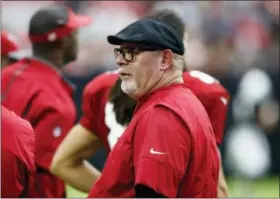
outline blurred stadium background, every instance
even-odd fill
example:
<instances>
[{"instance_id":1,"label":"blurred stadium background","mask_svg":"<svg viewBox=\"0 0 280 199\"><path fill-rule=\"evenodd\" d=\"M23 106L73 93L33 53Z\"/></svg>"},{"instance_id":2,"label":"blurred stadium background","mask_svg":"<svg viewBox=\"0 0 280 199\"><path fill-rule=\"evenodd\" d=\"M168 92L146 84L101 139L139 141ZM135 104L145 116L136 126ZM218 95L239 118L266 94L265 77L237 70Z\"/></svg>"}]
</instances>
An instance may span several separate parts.
<instances>
[{"instance_id":1,"label":"blurred stadium background","mask_svg":"<svg viewBox=\"0 0 280 199\"><path fill-rule=\"evenodd\" d=\"M114 69L115 67L112 48L106 41L106 35L115 33L126 25L136 20L150 11L155 9L168 8L175 10L185 21L188 25L189 35L189 42L187 48L187 61L190 70L196 69L201 70L214 76L227 88L232 97L228 114L224 142L221 147L225 172L229 181L231 197L279 197L279 179L280 167L279 142L280 138L279 119L279 101L280 97L279 70L279 1L131 1L1 1L2 19L2 28L14 34L20 45L22 52L15 55L19 57L30 54L30 45L27 38L28 24L33 13L39 8L46 5L57 3L67 4L73 8L75 12L87 14L93 18L93 24L80 31L80 44L79 59L65 67L64 71L67 78L77 85L77 89L74 98L79 115L81 114L80 106L82 90L86 83L101 72ZM105 153L102 149L91 161L101 170L105 159ZM68 187L68 197L81 197L86 196Z\"/></svg>"}]
</instances>

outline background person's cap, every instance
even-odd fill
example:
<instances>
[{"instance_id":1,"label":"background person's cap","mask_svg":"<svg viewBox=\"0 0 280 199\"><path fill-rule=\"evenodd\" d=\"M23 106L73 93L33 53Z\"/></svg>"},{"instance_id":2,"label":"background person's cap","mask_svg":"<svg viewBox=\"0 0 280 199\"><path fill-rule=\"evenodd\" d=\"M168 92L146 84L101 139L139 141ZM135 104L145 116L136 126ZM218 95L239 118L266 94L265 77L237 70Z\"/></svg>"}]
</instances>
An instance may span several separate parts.
<instances>
[{"instance_id":1,"label":"background person's cap","mask_svg":"<svg viewBox=\"0 0 280 199\"><path fill-rule=\"evenodd\" d=\"M15 37L11 34L6 31L2 31L1 34L1 56L3 55L7 55L18 50L19 48L19 46L17 45Z\"/></svg>"},{"instance_id":2,"label":"background person's cap","mask_svg":"<svg viewBox=\"0 0 280 199\"><path fill-rule=\"evenodd\" d=\"M133 23L129 25L115 35L111 35L107 37L108 43L115 45L120 45L123 43L130 43L150 45L156 46L160 47L164 49L169 49L176 53L180 55L184 55L184 46L183 41L178 31L171 25L159 20L144 18Z\"/></svg>"},{"instance_id":3,"label":"background person's cap","mask_svg":"<svg viewBox=\"0 0 280 199\"><path fill-rule=\"evenodd\" d=\"M59 6L55 5L57 6L52 6L40 9L32 16L29 27L29 37L32 43L45 42L52 42L61 39L66 36L67 36L78 28L86 26L90 24L92 20L90 17L80 15L76 15L71 9L65 6Z\"/></svg>"}]
</instances>

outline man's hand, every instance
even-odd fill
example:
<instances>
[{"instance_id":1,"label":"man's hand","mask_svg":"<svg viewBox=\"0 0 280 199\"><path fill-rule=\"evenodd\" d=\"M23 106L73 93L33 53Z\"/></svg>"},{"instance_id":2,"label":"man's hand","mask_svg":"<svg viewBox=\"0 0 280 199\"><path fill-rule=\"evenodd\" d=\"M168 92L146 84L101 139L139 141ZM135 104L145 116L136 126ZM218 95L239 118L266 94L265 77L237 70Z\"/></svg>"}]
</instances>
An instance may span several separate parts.
<instances>
[{"instance_id":1,"label":"man's hand","mask_svg":"<svg viewBox=\"0 0 280 199\"><path fill-rule=\"evenodd\" d=\"M224 198L229 197L229 192L225 177L224 176L223 168L222 163L221 157L219 149L218 149L220 160L220 166L219 175L217 193L218 198Z\"/></svg>"},{"instance_id":2,"label":"man's hand","mask_svg":"<svg viewBox=\"0 0 280 199\"><path fill-rule=\"evenodd\" d=\"M221 166L219 174L218 189L218 197L221 198L229 197L228 188L224 175L222 167Z\"/></svg>"}]
</instances>

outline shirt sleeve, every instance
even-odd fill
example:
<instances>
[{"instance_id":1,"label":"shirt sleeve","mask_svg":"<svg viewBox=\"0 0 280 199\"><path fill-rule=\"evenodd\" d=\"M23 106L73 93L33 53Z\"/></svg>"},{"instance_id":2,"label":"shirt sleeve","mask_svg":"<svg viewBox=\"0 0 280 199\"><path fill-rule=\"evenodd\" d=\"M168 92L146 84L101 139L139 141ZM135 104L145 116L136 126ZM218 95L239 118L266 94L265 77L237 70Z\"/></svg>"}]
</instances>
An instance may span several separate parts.
<instances>
[{"instance_id":1,"label":"shirt sleeve","mask_svg":"<svg viewBox=\"0 0 280 199\"><path fill-rule=\"evenodd\" d=\"M74 118L68 118L55 109L50 108L50 109L44 111L44 113L40 118L34 130L36 134L35 151L36 151L35 160L36 164L41 167L45 169L49 170L50 165L54 154L59 145L72 127L74 123Z\"/></svg>"},{"instance_id":2,"label":"shirt sleeve","mask_svg":"<svg viewBox=\"0 0 280 199\"><path fill-rule=\"evenodd\" d=\"M97 125L95 124L96 118L96 114L97 116L100 108L99 106L101 102L101 98L98 92L93 92L91 89L90 83L87 87L86 86L83 93L82 104L82 116L79 122L82 126L95 133L97 132Z\"/></svg>"},{"instance_id":3,"label":"shirt sleeve","mask_svg":"<svg viewBox=\"0 0 280 199\"><path fill-rule=\"evenodd\" d=\"M18 157L7 149L2 147L1 150L1 197L4 198L16 198L20 197L21 192L24 190L24 184L25 180L24 177L24 173L23 171L25 170L24 163L20 161Z\"/></svg>"},{"instance_id":4,"label":"shirt sleeve","mask_svg":"<svg viewBox=\"0 0 280 199\"><path fill-rule=\"evenodd\" d=\"M136 127L134 141L134 154L135 176L136 179L135 186L142 185L149 187L159 194L168 197L175 197L180 186L181 180L185 173L189 161L190 153L190 137L188 129L180 117L169 109L163 106L156 106L142 117Z\"/></svg>"}]
</instances>

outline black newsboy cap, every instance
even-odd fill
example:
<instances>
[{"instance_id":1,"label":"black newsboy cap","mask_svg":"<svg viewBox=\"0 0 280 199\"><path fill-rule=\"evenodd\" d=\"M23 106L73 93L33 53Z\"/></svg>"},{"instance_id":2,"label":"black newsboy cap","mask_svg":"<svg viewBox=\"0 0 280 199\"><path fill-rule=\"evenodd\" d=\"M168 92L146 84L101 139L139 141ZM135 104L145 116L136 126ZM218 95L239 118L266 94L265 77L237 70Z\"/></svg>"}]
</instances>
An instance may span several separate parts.
<instances>
[{"instance_id":1,"label":"black newsboy cap","mask_svg":"<svg viewBox=\"0 0 280 199\"><path fill-rule=\"evenodd\" d=\"M171 25L159 20L148 18L144 18L133 23L129 25L115 35L110 35L106 38L110 44L116 45L120 45L123 43L130 43L150 45L161 47L164 49L170 49L175 53L180 55L184 55L184 46L183 41L178 31Z\"/></svg>"}]
</instances>

